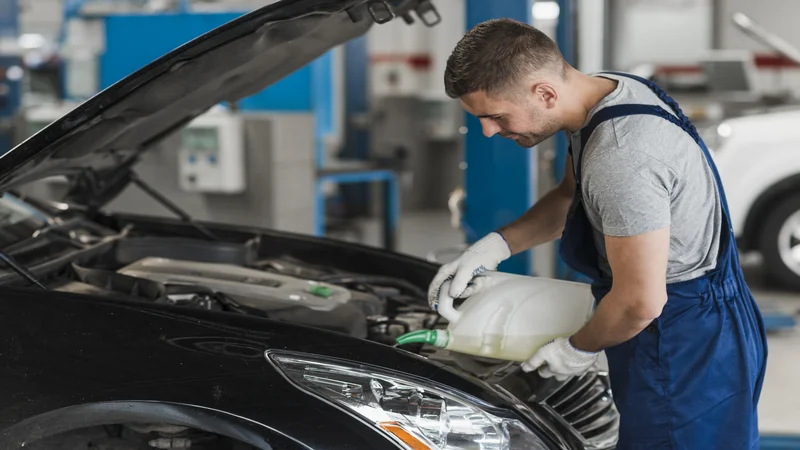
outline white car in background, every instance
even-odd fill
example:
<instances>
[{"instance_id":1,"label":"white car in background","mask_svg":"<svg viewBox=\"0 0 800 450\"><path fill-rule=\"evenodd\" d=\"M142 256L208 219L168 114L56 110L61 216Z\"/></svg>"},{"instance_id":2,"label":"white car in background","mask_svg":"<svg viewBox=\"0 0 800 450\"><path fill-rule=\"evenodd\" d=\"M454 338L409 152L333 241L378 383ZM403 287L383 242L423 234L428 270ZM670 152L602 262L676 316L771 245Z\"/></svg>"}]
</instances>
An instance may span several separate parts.
<instances>
[{"instance_id":1,"label":"white car in background","mask_svg":"<svg viewBox=\"0 0 800 450\"><path fill-rule=\"evenodd\" d=\"M710 133L704 133L704 138L711 151L725 188L733 227L741 252L758 251L762 256L766 275L784 287L800 290L800 132L800 107L789 110L779 110L761 114L734 118L723 121Z\"/></svg>"},{"instance_id":2,"label":"white car in background","mask_svg":"<svg viewBox=\"0 0 800 450\"><path fill-rule=\"evenodd\" d=\"M734 230L741 252L757 251L761 254L766 276L782 287L800 291L800 105L793 105L767 109L760 112L727 119L701 133L712 154L724 185ZM762 27L744 14L738 13L733 16L733 23L744 32L783 56L800 64L800 50Z\"/></svg>"}]
</instances>

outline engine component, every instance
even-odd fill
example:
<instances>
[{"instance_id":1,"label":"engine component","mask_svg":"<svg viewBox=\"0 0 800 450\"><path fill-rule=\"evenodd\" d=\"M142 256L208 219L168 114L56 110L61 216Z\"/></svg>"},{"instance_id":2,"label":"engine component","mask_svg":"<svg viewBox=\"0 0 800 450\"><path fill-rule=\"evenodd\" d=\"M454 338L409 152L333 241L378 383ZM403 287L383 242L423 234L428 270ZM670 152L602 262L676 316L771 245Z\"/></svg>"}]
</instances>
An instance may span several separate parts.
<instances>
[{"instance_id":1,"label":"engine component","mask_svg":"<svg viewBox=\"0 0 800 450\"><path fill-rule=\"evenodd\" d=\"M347 304L352 295L347 289L333 285L250 269L233 265L209 263L158 258L145 258L119 270L120 274L171 284L186 284L205 287L224 294L244 306L265 311L299 305L318 311L331 311L339 305Z\"/></svg>"},{"instance_id":2,"label":"engine component","mask_svg":"<svg viewBox=\"0 0 800 450\"><path fill-rule=\"evenodd\" d=\"M127 292L134 286L140 291L144 285L150 287L149 291L157 291L159 301L165 299L170 303L208 309L218 309L224 306L239 312L321 328L363 338L367 337L367 316L384 313L386 302L373 295L367 293L351 291L343 287L234 265L197 262L160 258L145 258L109 274L95 274L94 286L122 285ZM85 274L93 269L84 269L81 273Z\"/></svg>"},{"instance_id":3,"label":"engine component","mask_svg":"<svg viewBox=\"0 0 800 450\"><path fill-rule=\"evenodd\" d=\"M283 257L260 260L254 263L254 267L265 270L300 278L320 280L335 273L331 268L316 266L289 256L281 256Z\"/></svg>"},{"instance_id":4,"label":"engine component","mask_svg":"<svg viewBox=\"0 0 800 450\"><path fill-rule=\"evenodd\" d=\"M116 261L123 265L129 264L145 258L152 257L172 258L180 260L189 260L201 262L248 265L255 261L258 251L258 239L253 239L243 244L239 244L227 242L211 242L197 239L153 237L130 237L120 240L116 245L114 257Z\"/></svg>"},{"instance_id":5,"label":"engine component","mask_svg":"<svg viewBox=\"0 0 800 450\"><path fill-rule=\"evenodd\" d=\"M192 447L192 442L190 439L182 438L157 438L149 441L149 445L154 448L161 449L184 449Z\"/></svg>"},{"instance_id":6,"label":"engine component","mask_svg":"<svg viewBox=\"0 0 800 450\"><path fill-rule=\"evenodd\" d=\"M135 240L132 244L115 247L115 254L83 266L73 263L72 268L76 279L51 284L51 288L61 291L89 293L103 297L166 303L185 307L228 311L306 325L392 345L398 336L416 330L435 326L438 315L429 310L419 289L401 279L339 272L335 268L314 265L291 257L284 257L260 260L247 267L236 264L219 263L219 259L239 259L241 249L252 248L252 244L241 246L213 243L184 240L178 243L147 238ZM215 248L203 261L146 256L120 267L120 260L151 250L159 243L164 247L157 254L179 254L184 250L199 251L204 248Z\"/></svg>"},{"instance_id":7,"label":"engine component","mask_svg":"<svg viewBox=\"0 0 800 450\"><path fill-rule=\"evenodd\" d=\"M186 432L188 427L178 425L155 423L140 424L132 423L126 426L137 433L145 434L157 432L165 435L174 435Z\"/></svg>"}]
</instances>

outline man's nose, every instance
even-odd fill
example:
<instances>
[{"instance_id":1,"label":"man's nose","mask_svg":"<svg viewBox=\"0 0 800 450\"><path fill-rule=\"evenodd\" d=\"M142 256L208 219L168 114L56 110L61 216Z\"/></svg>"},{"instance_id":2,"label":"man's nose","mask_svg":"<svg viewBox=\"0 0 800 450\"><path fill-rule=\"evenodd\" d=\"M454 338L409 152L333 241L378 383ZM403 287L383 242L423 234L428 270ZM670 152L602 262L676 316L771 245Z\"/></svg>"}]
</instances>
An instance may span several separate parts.
<instances>
[{"instance_id":1,"label":"man's nose","mask_svg":"<svg viewBox=\"0 0 800 450\"><path fill-rule=\"evenodd\" d=\"M480 121L482 126L483 134L488 138L490 138L502 130L495 122L490 119L482 118Z\"/></svg>"}]
</instances>

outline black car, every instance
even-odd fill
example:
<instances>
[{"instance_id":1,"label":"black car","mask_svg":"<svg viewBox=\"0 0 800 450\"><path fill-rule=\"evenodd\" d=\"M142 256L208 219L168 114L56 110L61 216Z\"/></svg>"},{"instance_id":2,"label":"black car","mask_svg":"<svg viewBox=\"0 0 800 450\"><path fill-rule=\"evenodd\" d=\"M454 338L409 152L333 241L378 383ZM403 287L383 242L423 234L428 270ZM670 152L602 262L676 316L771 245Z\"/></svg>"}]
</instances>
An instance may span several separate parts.
<instances>
[{"instance_id":1,"label":"black car","mask_svg":"<svg viewBox=\"0 0 800 450\"><path fill-rule=\"evenodd\" d=\"M0 357L0 449L74 450L193 449L603 449L615 447L618 419L605 373L597 371L561 383L520 372L518 364L472 357L421 346L396 347L395 337L410 331L447 325L427 307L425 290L438 267L423 260L360 245L248 227L196 222L136 177L135 166L140 154L215 104L254 94L336 45L365 33L374 23L432 11L428 0L286 0L261 8L200 37L157 60L89 100L0 158L0 258L5 263L0 271ZM103 212L104 205L133 183L181 216L174 220ZM58 202L27 197L19 190L24 184L57 174L69 178L69 194Z\"/></svg>"}]
</instances>

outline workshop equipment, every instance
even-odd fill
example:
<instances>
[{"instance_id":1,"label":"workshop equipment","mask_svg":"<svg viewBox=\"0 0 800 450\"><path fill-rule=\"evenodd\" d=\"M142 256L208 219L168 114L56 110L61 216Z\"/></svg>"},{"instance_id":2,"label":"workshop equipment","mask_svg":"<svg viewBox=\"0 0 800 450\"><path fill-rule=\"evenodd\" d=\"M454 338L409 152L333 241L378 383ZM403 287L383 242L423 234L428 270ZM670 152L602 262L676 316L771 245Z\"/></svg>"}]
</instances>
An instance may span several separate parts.
<instances>
[{"instance_id":1,"label":"workshop equipment","mask_svg":"<svg viewBox=\"0 0 800 450\"><path fill-rule=\"evenodd\" d=\"M254 224L322 236L331 231L331 212L326 210L330 190L344 190L378 184L384 188L378 202L383 205L383 247L396 249L400 199L399 186L393 167L366 160L369 138L349 124L348 115L368 110L366 88L343 90L345 81L358 80L359 70L366 80L367 63L366 38L326 53L260 92L241 99L227 110L209 111L190 123L176 136L163 141L165 152L179 148L176 168L173 154L151 154L144 163L153 166L145 172L151 184L181 200L191 214L201 220L214 220L218 214L242 224ZM85 99L110 86L150 61L192 39L241 15L244 11L195 12L186 6L171 12L116 11L102 13L92 0L73 0L65 13L64 53L69 63L66 73L67 98ZM354 164L340 163L339 154L363 145L357 152L362 159ZM129 38L143 28L151 31L137 41ZM119 206L137 205L135 198L120 199ZM363 93L363 101L344 97ZM152 215L161 211L138 211Z\"/></svg>"},{"instance_id":2,"label":"workshop equipment","mask_svg":"<svg viewBox=\"0 0 800 450\"><path fill-rule=\"evenodd\" d=\"M450 322L446 330L420 330L400 336L397 340L397 344L424 343L464 353L503 360L523 362L527 360L540 348L554 338L572 335L588 321L593 312L595 302L588 284L541 277L532 277L508 273L487 271L482 274L484 286L475 294L469 297L457 310L454 306L454 300L448 295L449 281L445 282L440 290L439 314Z\"/></svg>"}]
</instances>

